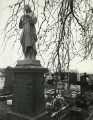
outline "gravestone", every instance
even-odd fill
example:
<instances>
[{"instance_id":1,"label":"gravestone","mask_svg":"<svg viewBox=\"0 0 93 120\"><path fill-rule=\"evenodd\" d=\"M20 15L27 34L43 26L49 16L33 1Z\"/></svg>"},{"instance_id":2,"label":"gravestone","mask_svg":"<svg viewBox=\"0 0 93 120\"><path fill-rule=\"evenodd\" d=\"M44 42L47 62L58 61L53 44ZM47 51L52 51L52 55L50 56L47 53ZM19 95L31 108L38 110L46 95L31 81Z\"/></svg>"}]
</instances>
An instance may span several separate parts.
<instances>
[{"instance_id":1,"label":"gravestone","mask_svg":"<svg viewBox=\"0 0 93 120\"><path fill-rule=\"evenodd\" d=\"M12 68L7 68L7 71L9 75L7 78L8 80L9 78L11 82L12 80L13 86L13 104L12 108L13 112L20 113L25 115L32 116L32 117L38 115L43 112L44 112L45 107L44 92L44 73L48 72L48 69L42 67L39 60L36 60L36 53L35 42L37 41L37 37L35 32L35 28L34 24L36 23L36 18L33 14L32 11L29 6L26 6L25 9L25 15L23 15L20 21L19 27L23 29L22 33L21 38L20 38L23 51L24 55L24 60L18 60L17 63L16 67ZM23 24L24 23L26 24Z\"/></svg>"}]
</instances>

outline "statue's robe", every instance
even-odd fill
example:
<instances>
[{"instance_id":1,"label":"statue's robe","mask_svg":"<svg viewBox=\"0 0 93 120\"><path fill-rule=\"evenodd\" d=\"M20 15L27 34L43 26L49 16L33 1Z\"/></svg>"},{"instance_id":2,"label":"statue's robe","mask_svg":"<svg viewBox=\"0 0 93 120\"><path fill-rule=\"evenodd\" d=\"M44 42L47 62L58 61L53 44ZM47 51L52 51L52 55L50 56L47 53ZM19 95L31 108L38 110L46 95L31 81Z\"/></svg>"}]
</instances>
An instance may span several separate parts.
<instances>
[{"instance_id":1,"label":"statue's robe","mask_svg":"<svg viewBox=\"0 0 93 120\"><path fill-rule=\"evenodd\" d=\"M23 29L21 36L21 40L20 38L21 42L21 43L24 55L27 56L28 53L26 53L30 51L26 50L29 48L31 48L31 49L30 53L32 51L32 52L36 52L35 43L37 41L37 37L36 32L35 25L37 21L37 18L32 15L32 16L25 14L27 15L23 15L20 20L19 27L21 29ZM33 53L31 53L32 55ZM35 53L33 54L37 54Z\"/></svg>"}]
</instances>

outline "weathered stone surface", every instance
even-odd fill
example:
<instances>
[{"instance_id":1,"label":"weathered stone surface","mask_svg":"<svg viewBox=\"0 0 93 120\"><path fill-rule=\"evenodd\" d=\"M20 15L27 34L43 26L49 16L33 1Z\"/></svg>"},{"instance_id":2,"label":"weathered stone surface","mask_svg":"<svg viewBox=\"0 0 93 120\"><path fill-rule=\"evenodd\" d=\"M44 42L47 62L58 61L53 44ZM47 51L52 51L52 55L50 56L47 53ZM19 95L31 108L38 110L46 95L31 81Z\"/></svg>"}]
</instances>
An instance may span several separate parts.
<instances>
[{"instance_id":1,"label":"weathered stone surface","mask_svg":"<svg viewBox=\"0 0 93 120\"><path fill-rule=\"evenodd\" d=\"M44 111L45 107L44 92L44 73L48 71L47 69L40 66L36 67L38 66L28 66L30 67L24 66L26 67L22 66L17 66L14 68L9 68L10 72L11 70L13 71L11 75L13 77L8 77L13 79L14 88L13 93L14 97L13 98L13 111L19 113L26 114L24 115L34 116L39 114Z\"/></svg>"}]
</instances>

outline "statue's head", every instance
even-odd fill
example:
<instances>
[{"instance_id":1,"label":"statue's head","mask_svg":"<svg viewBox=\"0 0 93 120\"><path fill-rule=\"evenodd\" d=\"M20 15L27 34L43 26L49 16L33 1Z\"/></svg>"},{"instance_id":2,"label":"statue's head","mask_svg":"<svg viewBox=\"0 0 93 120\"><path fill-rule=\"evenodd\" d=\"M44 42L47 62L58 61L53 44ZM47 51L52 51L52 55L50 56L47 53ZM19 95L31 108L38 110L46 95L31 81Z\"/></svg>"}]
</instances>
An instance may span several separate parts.
<instances>
[{"instance_id":1,"label":"statue's head","mask_svg":"<svg viewBox=\"0 0 93 120\"><path fill-rule=\"evenodd\" d=\"M25 5L25 9L26 13L30 13L32 11L29 5Z\"/></svg>"}]
</instances>

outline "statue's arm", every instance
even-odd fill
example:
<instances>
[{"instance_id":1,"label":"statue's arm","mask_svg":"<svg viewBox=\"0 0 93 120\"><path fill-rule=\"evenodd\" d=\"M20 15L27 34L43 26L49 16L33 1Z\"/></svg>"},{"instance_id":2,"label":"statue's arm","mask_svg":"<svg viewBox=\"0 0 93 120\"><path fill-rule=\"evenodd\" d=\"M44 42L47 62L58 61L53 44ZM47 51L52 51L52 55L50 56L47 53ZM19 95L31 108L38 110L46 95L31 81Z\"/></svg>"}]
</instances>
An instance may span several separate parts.
<instances>
[{"instance_id":1,"label":"statue's arm","mask_svg":"<svg viewBox=\"0 0 93 120\"><path fill-rule=\"evenodd\" d=\"M37 21L37 17L35 15L33 18L34 23L35 25Z\"/></svg>"},{"instance_id":2,"label":"statue's arm","mask_svg":"<svg viewBox=\"0 0 93 120\"><path fill-rule=\"evenodd\" d=\"M19 23L19 28L22 29L23 27L23 16L22 16Z\"/></svg>"}]
</instances>

